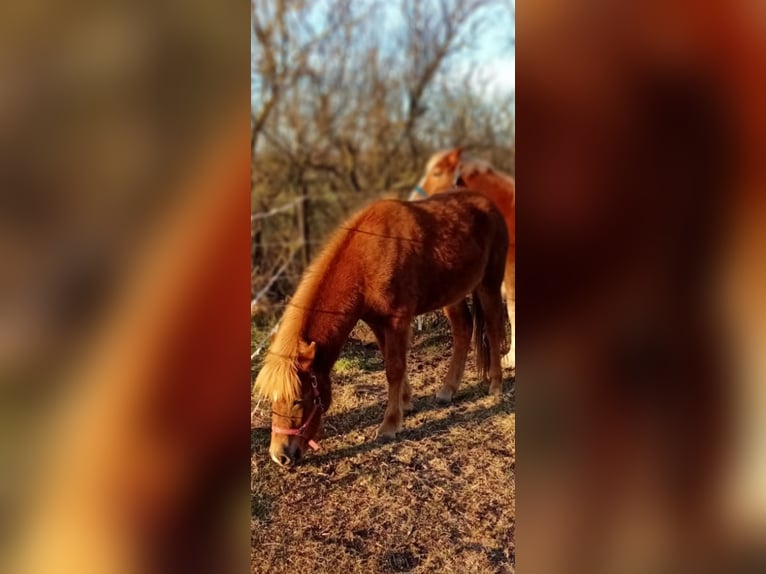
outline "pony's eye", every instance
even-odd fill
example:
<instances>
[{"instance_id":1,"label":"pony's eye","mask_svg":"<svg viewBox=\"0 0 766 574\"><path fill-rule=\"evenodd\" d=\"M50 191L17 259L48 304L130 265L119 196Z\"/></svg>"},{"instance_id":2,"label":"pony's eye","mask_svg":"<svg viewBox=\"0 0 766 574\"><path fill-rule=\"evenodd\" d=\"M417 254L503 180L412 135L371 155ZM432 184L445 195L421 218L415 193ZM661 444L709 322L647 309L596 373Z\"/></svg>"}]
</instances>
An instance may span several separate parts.
<instances>
[{"instance_id":1,"label":"pony's eye","mask_svg":"<svg viewBox=\"0 0 766 574\"><path fill-rule=\"evenodd\" d=\"M302 399L297 399L293 401L293 406L295 406L299 405L303 402Z\"/></svg>"},{"instance_id":2,"label":"pony's eye","mask_svg":"<svg viewBox=\"0 0 766 574\"><path fill-rule=\"evenodd\" d=\"M432 172L432 175L435 177L441 177L443 174L444 173L440 170L436 170Z\"/></svg>"}]
</instances>

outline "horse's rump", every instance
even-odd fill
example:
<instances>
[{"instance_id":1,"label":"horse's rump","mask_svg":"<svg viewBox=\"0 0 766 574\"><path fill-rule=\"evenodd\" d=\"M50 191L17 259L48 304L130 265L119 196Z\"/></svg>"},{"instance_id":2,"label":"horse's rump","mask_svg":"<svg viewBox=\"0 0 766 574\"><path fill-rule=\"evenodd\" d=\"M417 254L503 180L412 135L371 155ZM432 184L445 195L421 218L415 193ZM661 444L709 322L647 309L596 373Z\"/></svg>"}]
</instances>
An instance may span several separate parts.
<instances>
[{"instance_id":1,"label":"horse's rump","mask_svg":"<svg viewBox=\"0 0 766 574\"><path fill-rule=\"evenodd\" d=\"M365 287L365 299L370 311L383 311L383 307L400 307L415 315L443 307L461 299L483 280L497 283L498 289L502 279L505 257L508 247L508 235L502 215L488 198L471 190L438 195L421 202L381 201L369 207L350 229L347 260L354 261Z\"/></svg>"}]
</instances>

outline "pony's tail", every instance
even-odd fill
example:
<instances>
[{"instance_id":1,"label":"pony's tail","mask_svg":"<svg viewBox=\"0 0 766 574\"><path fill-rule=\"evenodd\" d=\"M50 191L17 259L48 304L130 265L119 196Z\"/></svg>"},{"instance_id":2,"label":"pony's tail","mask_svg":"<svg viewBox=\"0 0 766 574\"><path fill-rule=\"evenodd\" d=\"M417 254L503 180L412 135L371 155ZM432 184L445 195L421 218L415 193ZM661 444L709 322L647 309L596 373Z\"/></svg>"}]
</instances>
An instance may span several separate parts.
<instances>
[{"instance_id":1,"label":"pony's tail","mask_svg":"<svg viewBox=\"0 0 766 574\"><path fill-rule=\"evenodd\" d=\"M473 302L473 318L474 326L473 330L476 364L480 380L485 380L488 375L490 363L490 352L486 330L486 323L484 311L480 302L478 295L475 291L472 298Z\"/></svg>"}]
</instances>

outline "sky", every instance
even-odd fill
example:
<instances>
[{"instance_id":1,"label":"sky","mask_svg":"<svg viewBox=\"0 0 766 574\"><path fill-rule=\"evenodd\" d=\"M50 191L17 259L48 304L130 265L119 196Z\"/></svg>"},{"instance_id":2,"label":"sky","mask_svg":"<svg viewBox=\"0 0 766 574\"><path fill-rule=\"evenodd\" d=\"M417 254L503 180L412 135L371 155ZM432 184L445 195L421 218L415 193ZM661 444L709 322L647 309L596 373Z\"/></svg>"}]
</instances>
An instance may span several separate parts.
<instances>
[{"instance_id":1,"label":"sky","mask_svg":"<svg viewBox=\"0 0 766 574\"><path fill-rule=\"evenodd\" d=\"M515 44L508 46L507 30L503 27L497 27L489 29L476 40L476 48L462 64L458 59L455 65L471 66L477 69L482 76L486 76L489 82L489 92L495 90L506 93L514 92L515 88Z\"/></svg>"},{"instance_id":2,"label":"sky","mask_svg":"<svg viewBox=\"0 0 766 574\"><path fill-rule=\"evenodd\" d=\"M515 22L506 4L497 7L497 18L489 18L484 28L474 38L468 38L473 48L457 54L451 64L453 73L461 76L470 70L477 74L487 82L485 92L488 97L509 94L515 91ZM314 0L312 7L313 11L308 23L310 27L316 30L326 28L324 18L332 9L334 0ZM394 30L403 24L398 2L389 2L382 4L384 12L381 19L381 26ZM355 0L354 9L364 9L365 0ZM427 7L433 0L411 0L420 2ZM515 0L508 1L515 16ZM257 81L254 75L251 83L254 87Z\"/></svg>"},{"instance_id":3,"label":"sky","mask_svg":"<svg viewBox=\"0 0 766 574\"><path fill-rule=\"evenodd\" d=\"M515 0L507 1L513 8L513 17L505 4L494 8L497 17L489 18L480 33L468 39L472 46L470 50L459 52L451 64L459 76L463 70L471 70L488 80L486 93L491 94L495 91L511 94L515 89ZM389 2L386 12L387 25L393 28L403 26L402 16L397 2ZM433 0L412 0L428 6Z\"/></svg>"},{"instance_id":4,"label":"sky","mask_svg":"<svg viewBox=\"0 0 766 574\"><path fill-rule=\"evenodd\" d=\"M515 90L515 41L508 47L507 29L495 29L490 33L478 40L480 60L495 80L498 87L509 92ZM503 41L506 44L503 48ZM515 31L513 35L515 40Z\"/></svg>"}]
</instances>

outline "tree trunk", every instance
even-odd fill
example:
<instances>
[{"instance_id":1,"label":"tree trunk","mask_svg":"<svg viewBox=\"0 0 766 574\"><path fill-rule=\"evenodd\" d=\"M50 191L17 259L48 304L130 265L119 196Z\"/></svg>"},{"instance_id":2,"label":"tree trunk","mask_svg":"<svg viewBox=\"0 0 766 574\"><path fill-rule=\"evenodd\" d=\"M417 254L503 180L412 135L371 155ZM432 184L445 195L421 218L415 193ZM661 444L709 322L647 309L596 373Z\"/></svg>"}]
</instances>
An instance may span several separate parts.
<instances>
[{"instance_id":1,"label":"tree trunk","mask_svg":"<svg viewBox=\"0 0 766 574\"><path fill-rule=\"evenodd\" d=\"M302 241L302 266L304 270L308 267L311 257L309 214L308 185L302 180L300 186L301 200L298 205L298 216L299 230Z\"/></svg>"}]
</instances>

